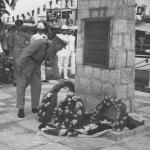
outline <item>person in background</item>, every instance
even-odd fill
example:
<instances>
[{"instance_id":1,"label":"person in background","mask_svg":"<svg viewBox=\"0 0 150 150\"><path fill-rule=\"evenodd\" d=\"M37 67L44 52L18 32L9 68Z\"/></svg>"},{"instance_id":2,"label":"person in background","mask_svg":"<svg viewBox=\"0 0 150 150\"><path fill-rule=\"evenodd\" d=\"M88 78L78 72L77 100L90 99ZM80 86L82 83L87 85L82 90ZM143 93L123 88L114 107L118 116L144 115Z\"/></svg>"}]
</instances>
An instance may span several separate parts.
<instances>
[{"instance_id":1,"label":"person in background","mask_svg":"<svg viewBox=\"0 0 150 150\"><path fill-rule=\"evenodd\" d=\"M41 21L39 24L38 22L37 29L37 33L32 36L30 42L32 43L36 40L43 39L47 39L47 35L43 32L45 32L45 27L43 23ZM46 79L45 69L46 71L45 62L43 62L43 64L41 66L41 80L44 82L48 81Z\"/></svg>"},{"instance_id":2,"label":"person in background","mask_svg":"<svg viewBox=\"0 0 150 150\"><path fill-rule=\"evenodd\" d=\"M3 65L2 67L3 63L2 60L3 62L2 56L3 58L3 52L4 54L3 49L1 44L2 40L2 37L0 35L0 88L2 88L2 80L3 70L2 72L3 68Z\"/></svg>"},{"instance_id":3,"label":"person in background","mask_svg":"<svg viewBox=\"0 0 150 150\"><path fill-rule=\"evenodd\" d=\"M14 79L13 83L15 87L16 85L16 80L17 74L16 76L17 71L16 64L16 60L20 55L22 52L24 48L28 46L30 41L28 40L30 40L27 34L26 34L22 31L23 21L21 20L16 20L15 25L16 29L15 32L13 32L9 39L9 47L11 52L12 50L13 64L14 74L13 81Z\"/></svg>"},{"instance_id":4,"label":"person in background","mask_svg":"<svg viewBox=\"0 0 150 150\"><path fill-rule=\"evenodd\" d=\"M8 43L9 33L8 35L8 30L9 29L5 28L4 33L3 46L4 52L6 55L7 57L9 54L9 50Z\"/></svg>"},{"instance_id":5,"label":"person in background","mask_svg":"<svg viewBox=\"0 0 150 150\"><path fill-rule=\"evenodd\" d=\"M68 79L68 70L69 60L71 52L69 48L69 39L68 30L68 26L64 25L61 27L62 33L63 34L58 34L56 35L62 37L67 44L66 47L65 47L61 50L57 52L58 60L58 66L60 74L61 76L63 71L63 77L64 79Z\"/></svg>"},{"instance_id":6,"label":"person in background","mask_svg":"<svg viewBox=\"0 0 150 150\"><path fill-rule=\"evenodd\" d=\"M71 77L74 78L75 74L75 43L76 37L75 39L74 32L76 32L72 29L70 30L69 41L69 49L71 53L70 57L71 67Z\"/></svg>"},{"instance_id":7,"label":"person in background","mask_svg":"<svg viewBox=\"0 0 150 150\"><path fill-rule=\"evenodd\" d=\"M20 118L24 118L24 114L25 98L25 93L26 89L29 84L31 85L31 101L32 113L37 113L40 99L41 89L41 76L40 67L43 61L52 56L53 56L53 51L57 51L63 48L66 44L63 40L57 37L57 40L56 37L53 41L53 38L51 41L47 39L43 39L35 40L34 42L30 43L30 45L22 51L22 53L18 59L16 60L17 68L17 106L19 110L18 111L18 117Z\"/></svg>"}]
</instances>

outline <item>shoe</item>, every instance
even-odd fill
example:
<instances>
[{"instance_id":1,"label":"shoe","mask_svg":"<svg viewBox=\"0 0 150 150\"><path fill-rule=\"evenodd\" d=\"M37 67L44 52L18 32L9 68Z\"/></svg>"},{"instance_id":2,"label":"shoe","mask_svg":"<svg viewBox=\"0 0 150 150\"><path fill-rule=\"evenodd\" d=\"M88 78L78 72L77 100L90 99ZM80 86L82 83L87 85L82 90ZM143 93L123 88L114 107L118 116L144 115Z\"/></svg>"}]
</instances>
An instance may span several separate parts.
<instances>
[{"instance_id":1,"label":"shoe","mask_svg":"<svg viewBox=\"0 0 150 150\"><path fill-rule=\"evenodd\" d=\"M38 113L39 109L37 108L32 108L32 113Z\"/></svg>"},{"instance_id":2,"label":"shoe","mask_svg":"<svg viewBox=\"0 0 150 150\"><path fill-rule=\"evenodd\" d=\"M18 117L20 118L24 118L24 109L19 109L18 112Z\"/></svg>"},{"instance_id":3,"label":"shoe","mask_svg":"<svg viewBox=\"0 0 150 150\"><path fill-rule=\"evenodd\" d=\"M44 80L41 82L46 82L44 83L50 82L48 80Z\"/></svg>"}]
</instances>

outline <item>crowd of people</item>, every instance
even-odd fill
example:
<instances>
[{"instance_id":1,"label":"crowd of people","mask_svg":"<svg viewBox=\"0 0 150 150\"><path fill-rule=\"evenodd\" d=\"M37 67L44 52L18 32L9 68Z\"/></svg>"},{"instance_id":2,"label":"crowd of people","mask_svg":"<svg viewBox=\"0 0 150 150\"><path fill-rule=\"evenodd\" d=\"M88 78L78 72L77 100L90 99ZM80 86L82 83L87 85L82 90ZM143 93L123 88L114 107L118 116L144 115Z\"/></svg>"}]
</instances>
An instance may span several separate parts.
<instances>
[{"instance_id":1,"label":"crowd of people","mask_svg":"<svg viewBox=\"0 0 150 150\"><path fill-rule=\"evenodd\" d=\"M41 81L47 81L45 71L46 73L47 60L52 62L51 66L54 73L55 79L65 78L63 79L68 79L68 68L70 64L71 68L71 76L69 77L74 77L75 71L75 35L74 37L75 30L71 30L68 26L64 25L62 26L57 34L52 34L52 32L48 30L43 22L38 23L37 28L37 33L33 34L34 33L27 32L22 30L23 23L20 19L15 22L15 28L12 28L9 32L7 28L6 28L1 31L0 48L0 56L6 55L8 58L12 58L13 78L13 83L17 88L17 107L19 108L18 113L18 117L24 118L25 93L27 87L30 83L31 89L31 104L33 113L37 113L39 104L41 89Z\"/></svg>"}]
</instances>

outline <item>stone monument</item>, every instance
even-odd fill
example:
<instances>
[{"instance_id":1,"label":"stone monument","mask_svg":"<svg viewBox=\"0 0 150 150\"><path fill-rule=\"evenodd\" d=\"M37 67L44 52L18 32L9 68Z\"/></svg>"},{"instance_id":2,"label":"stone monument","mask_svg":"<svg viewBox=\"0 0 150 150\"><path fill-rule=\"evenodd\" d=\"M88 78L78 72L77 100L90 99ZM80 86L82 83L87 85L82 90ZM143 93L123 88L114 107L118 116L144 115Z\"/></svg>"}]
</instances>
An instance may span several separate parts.
<instances>
[{"instance_id":1,"label":"stone monument","mask_svg":"<svg viewBox=\"0 0 150 150\"><path fill-rule=\"evenodd\" d=\"M134 10L135 0L78 0L78 24L77 45L76 64L75 89L76 95L79 95L84 100L85 106L87 111L91 111L101 99L105 96L112 96L123 99L123 102L126 104L128 112L134 111L134 91L135 83L134 85L135 71L135 19L135 8Z\"/></svg>"}]
</instances>

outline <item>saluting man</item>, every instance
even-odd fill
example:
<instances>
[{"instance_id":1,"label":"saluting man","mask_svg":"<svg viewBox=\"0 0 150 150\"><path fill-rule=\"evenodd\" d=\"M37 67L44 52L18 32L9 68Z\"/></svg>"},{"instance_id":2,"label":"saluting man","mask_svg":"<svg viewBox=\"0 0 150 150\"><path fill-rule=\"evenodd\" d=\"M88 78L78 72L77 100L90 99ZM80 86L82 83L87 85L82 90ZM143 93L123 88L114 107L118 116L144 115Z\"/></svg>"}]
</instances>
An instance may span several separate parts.
<instances>
[{"instance_id":1,"label":"saluting man","mask_svg":"<svg viewBox=\"0 0 150 150\"><path fill-rule=\"evenodd\" d=\"M18 113L18 117L20 118L24 118L24 113L25 97L25 93L26 89L29 84L31 85L31 102L32 112L37 114L38 110L39 103L41 91L41 76L40 67L44 60L48 58L53 56L54 51L60 50L61 49L66 46L66 43L61 39L57 37L52 40L51 41L47 39L42 39L36 40L30 44L27 48L25 48L20 56L16 61L17 67L17 107L19 108Z\"/></svg>"}]
</instances>

